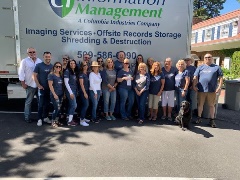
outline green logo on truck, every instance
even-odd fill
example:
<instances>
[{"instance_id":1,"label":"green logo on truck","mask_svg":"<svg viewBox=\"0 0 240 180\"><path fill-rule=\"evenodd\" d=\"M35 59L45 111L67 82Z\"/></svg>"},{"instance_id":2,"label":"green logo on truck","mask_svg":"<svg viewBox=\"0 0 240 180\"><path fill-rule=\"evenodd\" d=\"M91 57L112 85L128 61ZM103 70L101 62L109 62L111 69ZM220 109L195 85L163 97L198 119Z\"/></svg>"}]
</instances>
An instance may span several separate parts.
<instances>
[{"instance_id":1,"label":"green logo on truck","mask_svg":"<svg viewBox=\"0 0 240 180\"><path fill-rule=\"evenodd\" d=\"M58 16L62 18L66 16L70 13L72 9L74 4L74 0L48 0L50 5L52 9Z\"/></svg>"}]
</instances>

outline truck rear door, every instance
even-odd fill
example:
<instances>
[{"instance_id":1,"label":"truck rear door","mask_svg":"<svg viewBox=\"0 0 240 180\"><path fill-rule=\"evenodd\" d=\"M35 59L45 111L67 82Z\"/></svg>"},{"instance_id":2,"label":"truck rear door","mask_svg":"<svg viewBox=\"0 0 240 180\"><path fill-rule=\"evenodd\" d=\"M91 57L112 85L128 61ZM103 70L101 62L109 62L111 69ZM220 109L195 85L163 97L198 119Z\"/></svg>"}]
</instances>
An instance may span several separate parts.
<instances>
[{"instance_id":1,"label":"truck rear door","mask_svg":"<svg viewBox=\"0 0 240 180\"><path fill-rule=\"evenodd\" d=\"M16 52L16 47L18 46L17 41L19 37L16 34L17 30L18 22L14 22L18 20L17 8L18 9L16 6L17 4L17 0L1 0L0 3L0 56L0 77L3 77L7 75L13 75L17 74L17 58L18 54Z\"/></svg>"}]
</instances>

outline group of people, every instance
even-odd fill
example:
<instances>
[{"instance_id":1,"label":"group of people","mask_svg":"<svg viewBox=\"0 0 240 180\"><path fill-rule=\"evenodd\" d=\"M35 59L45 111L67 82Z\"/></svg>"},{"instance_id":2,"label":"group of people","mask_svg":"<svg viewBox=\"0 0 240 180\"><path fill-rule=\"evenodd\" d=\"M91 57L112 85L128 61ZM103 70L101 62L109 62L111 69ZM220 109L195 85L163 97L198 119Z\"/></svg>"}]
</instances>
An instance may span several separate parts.
<instances>
[{"instance_id":1,"label":"group of people","mask_svg":"<svg viewBox=\"0 0 240 180\"><path fill-rule=\"evenodd\" d=\"M85 54L80 64L73 59L69 59L69 55L64 55L61 62L57 62L51 64L51 52L44 52L42 62L36 55L36 49L28 47L27 51L28 57L22 60L19 70L19 79L23 87L26 91L27 97L26 97L24 114L26 122L31 122L30 116L31 110L31 102L36 94L38 98L38 120L37 125L41 126L44 122L51 123L53 127L57 127L61 124L59 120L65 107L68 116L67 121L68 126L76 126L78 123L83 126L89 126L90 120L86 118L87 110L91 109L91 121L95 123L99 123L99 119L97 115L98 104L102 102L104 116L108 121L117 120L113 113L119 113L122 120L131 120L133 112L138 114L138 123L143 124L146 116L144 112L148 109L148 120L156 121L158 113L160 97L161 98L163 113L161 119L166 119L172 122L172 111L175 106L175 98L176 100L176 110L180 110L180 103L185 100L191 102L191 110L198 109L198 116L195 122L198 124L202 122L201 117L205 100L209 106L210 114L210 126L216 127L214 119L216 93L220 92L222 84L222 72L220 67L212 63L212 55L207 53L204 57L204 64L198 67L192 66L192 58L179 59L173 68L171 58L166 58L162 67L160 62L156 61L152 58L148 58L146 64L142 55L138 55L134 64L130 65L129 59L125 58L125 51L119 51L117 61L107 57L105 63L101 57L97 58L97 61L91 61L89 55ZM48 108L51 100L53 106L52 121L48 117ZM77 107L78 106L80 118L78 122L73 116ZM135 103L137 108L132 107ZM102 101L98 102L101 97Z\"/></svg>"}]
</instances>

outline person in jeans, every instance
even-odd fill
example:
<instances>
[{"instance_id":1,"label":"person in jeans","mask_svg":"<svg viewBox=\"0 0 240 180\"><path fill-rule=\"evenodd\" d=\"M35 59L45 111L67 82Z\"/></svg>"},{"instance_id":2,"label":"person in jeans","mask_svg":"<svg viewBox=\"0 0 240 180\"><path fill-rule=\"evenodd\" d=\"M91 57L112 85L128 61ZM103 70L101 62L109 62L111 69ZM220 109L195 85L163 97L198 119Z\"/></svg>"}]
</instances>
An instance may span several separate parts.
<instances>
[{"instance_id":1,"label":"person in jeans","mask_svg":"<svg viewBox=\"0 0 240 180\"><path fill-rule=\"evenodd\" d=\"M191 108L191 114L196 108L197 110L197 94L193 89L193 80L194 72L196 71L196 67L190 64L194 63L192 58L185 58L184 60L186 64L186 70L188 70L190 79L190 81L188 89L188 94L187 92L186 100L190 102Z\"/></svg>"},{"instance_id":2,"label":"person in jeans","mask_svg":"<svg viewBox=\"0 0 240 180\"><path fill-rule=\"evenodd\" d=\"M220 93L223 81L223 74L220 66L213 64L213 59L211 54L207 53L204 57L204 64L198 67L195 72L194 74L193 83L193 88L197 93L198 91L198 117L195 123L198 124L202 122L201 116L203 110L203 106L205 102L206 101L209 107L210 114L210 118L209 125L213 128L217 127L216 126L214 119L215 112L216 94Z\"/></svg>"},{"instance_id":3,"label":"person in jeans","mask_svg":"<svg viewBox=\"0 0 240 180\"><path fill-rule=\"evenodd\" d=\"M136 93L136 98L138 106L139 118L138 122L139 124L143 124L144 120L145 110L147 99L149 92L150 77L148 73L147 72L147 65L144 63L140 63L138 66L138 72L135 77L134 82L134 89Z\"/></svg>"},{"instance_id":4,"label":"person in jeans","mask_svg":"<svg viewBox=\"0 0 240 180\"><path fill-rule=\"evenodd\" d=\"M93 61L91 65L92 69L92 71L89 76L90 88L89 86L90 94L90 98L92 102L92 122L97 123L99 123L99 119L98 121L96 114L97 107L101 92L101 84L102 80L101 76L99 72L99 65L97 61Z\"/></svg>"},{"instance_id":5,"label":"person in jeans","mask_svg":"<svg viewBox=\"0 0 240 180\"><path fill-rule=\"evenodd\" d=\"M162 71L165 76L165 82L164 89L162 95L162 101L163 115L161 119L163 120L167 118L170 121L172 121L172 110L174 106L174 102L175 86L175 76L177 73L177 69L174 67L172 67L172 62L171 58L166 58L166 59L164 62L164 67L162 67ZM168 105L168 109L167 107ZM168 117L167 115L168 113Z\"/></svg>"},{"instance_id":6,"label":"person in jeans","mask_svg":"<svg viewBox=\"0 0 240 180\"><path fill-rule=\"evenodd\" d=\"M148 97L149 103L148 103L150 115L149 118L149 120L153 120L154 122L157 118L158 110L158 105L160 98L160 97L162 94L165 82L165 77L162 71L160 62L154 62L150 71L150 77L149 94L149 99Z\"/></svg>"},{"instance_id":7,"label":"person in jeans","mask_svg":"<svg viewBox=\"0 0 240 180\"><path fill-rule=\"evenodd\" d=\"M22 87L26 90L26 97L24 111L24 116L25 122L30 123L31 123L30 115L31 113L31 104L33 99L36 94L37 97L37 86L35 82L32 77L34 69L37 64L42 62L43 61L36 57L36 49L35 49L31 47L27 49L27 51L28 57L24 59L21 61L18 73L19 75L19 79L21 82Z\"/></svg>"},{"instance_id":8,"label":"person in jeans","mask_svg":"<svg viewBox=\"0 0 240 180\"><path fill-rule=\"evenodd\" d=\"M48 83L50 90L50 98L53 105L54 110L52 114L52 127L57 127L60 125L59 120L60 113L63 96L63 86L62 69L62 64L59 62L55 62L57 63L54 63L52 71L48 76Z\"/></svg>"},{"instance_id":9,"label":"person in jeans","mask_svg":"<svg viewBox=\"0 0 240 180\"><path fill-rule=\"evenodd\" d=\"M134 92L132 88L133 74L129 67L129 61L128 59L124 59L123 64L123 69L121 70L117 73L118 89L119 94L120 98L120 111L121 117L123 120L127 120L132 119L132 115L131 117L132 112L132 108L134 101ZM127 110L126 112L126 103L128 99L128 103Z\"/></svg>"},{"instance_id":10,"label":"person in jeans","mask_svg":"<svg viewBox=\"0 0 240 180\"><path fill-rule=\"evenodd\" d=\"M68 105L68 114L69 116L68 121L68 125L71 126L75 126L78 124L73 120L73 116L77 107L77 103L76 99L77 95L78 88L77 90L78 85L78 81L77 76L78 78L79 73L78 69L76 65L76 61L74 60L70 60L67 65L67 67L65 71L64 72L64 83L66 87L66 92L65 92L68 99L69 104Z\"/></svg>"},{"instance_id":11,"label":"person in jeans","mask_svg":"<svg viewBox=\"0 0 240 180\"><path fill-rule=\"evenodd\" d=\"M52 57L50 52L44 52L43 56L44 60L44 62L37 64L34 70L33 77L35 82L36 82L38 89L39 104L38 105L38 119L37 126L42 126L42 121L43 121L50 124L52 123L50 119L49 121L48 114L49 107L50 101L50 90L48 84L48 75L52 69L53 67L53 65L51 63L51 59Z\"/></svg>"},{"instance_id":12,"label":"person in jeans","mask_svg":"<svg viewBox=\"0 0 240 180\"><path fill-rule=\"evenodd\" d=\"M186 64L184 60L179 60L176 65L178 71L175 77L175 94L176 98L177 112L180 110L180 105L182 101L186 100L186 96L188 91L188 87L190 82L190 79L188 70L186 70Z\"/></svg>"},{"instance_id":13,"label":"person in jeans","mask_svg":"<svg viewBox=\"0 0 240 180\"><path fill-rule=\"evenodd\" d=\"M79 82L80 86L79 90L79 94L81 103L80 118L80 125L85 126L89 126L88 122L90 122L90 120L86 119L86 113L89 106L89 80L87 71L88 69L88 63L86 62L82 62L80 65Z\"/></svg>"},{"instance_id":14,"label":"person in jeans","mask_svg":"<svg viewBox=\"0 0 240 180\"><path fill-rule=\"evenodd\" d=\"M114 110L116 101L116 88L117 84L116 79L116 72L114 68L114 63L112 59L110 58L108 58L105 63L105 68L102 73L102 90L103 94L104 110L106 120L116 120L116 119L113 115ZM110 99L110 110L109 107L109 97Z\"/></svg>"}]
</instances>

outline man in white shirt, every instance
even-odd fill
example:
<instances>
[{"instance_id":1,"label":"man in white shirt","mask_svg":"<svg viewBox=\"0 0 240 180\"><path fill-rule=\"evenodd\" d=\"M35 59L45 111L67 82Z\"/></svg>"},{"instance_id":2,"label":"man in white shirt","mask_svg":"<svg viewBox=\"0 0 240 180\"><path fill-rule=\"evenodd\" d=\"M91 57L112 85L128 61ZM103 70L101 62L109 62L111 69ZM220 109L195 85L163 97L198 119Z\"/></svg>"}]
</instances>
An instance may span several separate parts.
<instances>
[{"instance_id":1,"label":"man in white shirt","mask_svg":"<svg viewBox=\"0 0 240 180\"><path fill-rule=\"evenodd\" d=\"M22 87L26 90L26 96L24 112L25 121L28 123L32 122L31 121L30 117L31 111L31 104L35 94L37 97L37 86L32 76L33 74L34 69L36 65L37 64L42 62L43 61L36 57L36 49L31 47L27 49L27 51L28 57L22 60L20 64L18 75L19 75L19 79L21 82Z\"/></svg>"}]
</instances>

